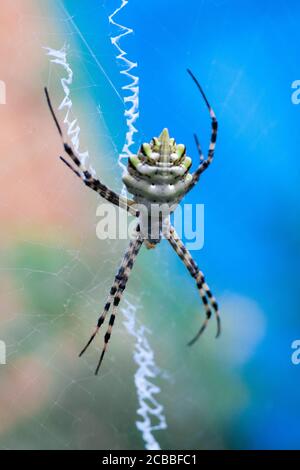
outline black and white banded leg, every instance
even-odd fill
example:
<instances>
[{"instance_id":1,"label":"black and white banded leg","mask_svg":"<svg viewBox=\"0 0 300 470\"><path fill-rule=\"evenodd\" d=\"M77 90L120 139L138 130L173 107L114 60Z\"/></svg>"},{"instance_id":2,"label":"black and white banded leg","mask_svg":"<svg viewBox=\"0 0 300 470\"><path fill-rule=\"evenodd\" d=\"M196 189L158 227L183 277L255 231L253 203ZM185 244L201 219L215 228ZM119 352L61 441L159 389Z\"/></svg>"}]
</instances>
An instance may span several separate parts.
<instances>
[{"instance_id":1,"label":"black and white banded leg","mask_svg":"<svg viewBox=\"0 0 300 470\"><path fill-rule=\"evenodd\" d=\"M131 241L116 275L103 311L98 320L96 328L86 345L79 355L82 356L96 336L100 328L104 322L109 311L112 305L112 310L107 331L104 337L104 345L99 362L96 369L95 374L97 374L100 367L109 342L118 307L120 302L136 258L144 240L139 233L139 228L138 226L135 238Z\"/></svg>"},{"instance_id":2,"label":"black and white banded leg","mask_svg":"<svg viewBox=\"0 0 300 470\"><path fill-rule=\"evenodd\" d=\"M167 238L172 247L184 263L191 275L195 279L205 310L206 318L195 337L187 344L191 345L194 344L204 331L211 317L211 306L215 313L217 322L217 332L216 337L220 336L221 329L221 325L217 301L212 294L210 289L205 280L204 274L199 269L196 263L193 259L190 253L178 236L173 226L170 226Z\"/></svg>"},{"instance_id":3,"label":"black and white banded leg","mask_svg":"<svg viewBox=\"0 0 300 470\"><path fill-rule=\"evenodd\" d=\"M113 307L109 322L108 328L104 337L104 345L95 373L97 375L102 363L105 353L106 352L111 335L112 330L115 320L119 304L121 300L124 291L135 261L139 251L142 245L144 240L140 237L135 243L132 254L125 268L123 276L113 300Z\"/></svg>"},{"instance_id":4,"label":"black and white banded leg","mask_svg":"<svg viewBox=\"0 0 300 470\"><path fill-rule=\"evenodd\" d=\"M198 167L192 175L192 179L189 185L188 190L192 189L199 180L201 174L208 168L211 163L213 159L217 136L218 127L218 123L215 114L208 101L205 95L201 86L196 78L189 69L187 71L195 83L201 94L206 104L209 111L212 122L212 129L210 142L207 159L205 159L201 148L199 140L196 134L194 134L194 137L198 152L199 153L200 163Z\"/></svg>"},{"instance_id":5,"label":"black and white banded leg","mask_svg":"<svg viewBox=\"0 0 300 470\"><path fill-rule=\"evenodd\" d=\"M114 279L114 282L111 288L104 307L103 311L101 315L98 319L96 327L94 331L86 345L80 353L79 356L80 357L83 355L90 345L95 338L99 330L104 322L112 304L112 302L117 291L122 278L128 261L132 255L133 241L131 241L129 246L124 256L120 266Z\"/></svg>"},{"instance_id":6,"label":"black and white banded leg","mask_svg":"<svg viewBox=\"0 0 300 470\"><path fill-rule=\"evenodd\" d=\"M105 199L111 203L126 210L131 214L138 217L138 211L133 206L135 202L119 195L100 182L100 180L93 177L89 170L85 168L80 159L69 144L64 139L62 131L54 111L47 88L45 88L45 94L50 111L62 141L65 152L71 158L72 162L76 165L77 169L72 166L69 162L62 157L59 158L82 180L85 185L96 192Z\"/></svg>"}]
</instances>

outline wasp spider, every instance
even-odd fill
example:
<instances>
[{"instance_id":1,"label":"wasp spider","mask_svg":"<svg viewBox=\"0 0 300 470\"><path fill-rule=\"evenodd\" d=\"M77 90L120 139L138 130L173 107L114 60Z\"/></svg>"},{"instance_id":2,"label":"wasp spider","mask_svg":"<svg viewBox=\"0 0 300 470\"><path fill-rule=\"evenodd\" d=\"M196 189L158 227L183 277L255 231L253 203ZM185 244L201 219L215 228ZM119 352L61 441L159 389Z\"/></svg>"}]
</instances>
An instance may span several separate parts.
<instances>
[{"instance_id":1,"label":"wasp spider","mask_svg":"<svg viewBox=\"0 0 300 470\"><path fill-rule=\"evenodd\" d=\"M154 247L161 241L162 237L166 238L172 247L183 262L196 283L205 310L206 318L197 334L188 344L192 344L198 339L205 329L213 311L217 321L217 337L220 333L220 321L217 303L205 281L204 275L197 265L170 223L170 215L183 198L198 182L201 175L209 166L213 159L217 135L218 124L214 113L199 83L192 72L188 70L189 74L195 83L203 98L210 113L212 130L207 159L203 155L198 138L194 136L200 160L199 164L194 173L188 172L193 162L186 154L186 147L182 144L176 144L175 140L169 137L168 129L164 129L159 137L152 139L150 143L143 143L137 155L131 156L128 160L128 166L123 175L123 181L129 193L133 194L133 200L119 195L107 187L86 169L70 145L64 141L63 134L55 114L46 87L45 91L48 105L57 128L63 142L65 152L70 159L70 163L64 157L59 158L80 178L85 185L92 189L109 202L124 209L137 218L136 229L118 270L102 313L99 318L95 329L87 344L81 352L80 356L85 352L96 336L108 313L111 310L108 326L104 339L104 346L96 370L97 375L109 342L118 307L124 291L136 258L143 244L149 249ZM152 210L153 206L159 207L154 216Z\"/></svg>"}]
</instances>

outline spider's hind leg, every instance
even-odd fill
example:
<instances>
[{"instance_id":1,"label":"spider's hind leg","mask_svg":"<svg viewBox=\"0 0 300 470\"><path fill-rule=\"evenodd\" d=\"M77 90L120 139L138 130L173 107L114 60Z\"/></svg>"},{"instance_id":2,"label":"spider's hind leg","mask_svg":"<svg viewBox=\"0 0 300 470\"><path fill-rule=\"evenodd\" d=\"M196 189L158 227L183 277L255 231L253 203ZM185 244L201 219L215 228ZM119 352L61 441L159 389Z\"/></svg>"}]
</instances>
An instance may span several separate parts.
<instances>
[{"instance_id":1,"label":"spider's hind leg","mask_svg":"<svg viewBox=\"0 0 300 470\"><path fill-rule=\"evenodd\" d=\"M118 305L119 305L135 260L140 249L143 243L143 240L139 233L139 226L137 229L136 238L131 241L116 275L103 311L97 322L95 330L84 348L78 356L82 356L88 348L96 336L100 328L104 322L112 305L114 307L110 317L108 329L105 335L105 342L101 357L96 370L96 374L97 374L103 359L111 333L112 328L114 323Z\"/></svg>"},{"instance_id":2,"label":"spider's hind leg","mask_svg":"<svg viewBox=\"0 0 300 470\"><path fill-rule=\"evenodd\" d=\"M199 269L188 250L186 248L183 243L179 238L173 226L170 226L167 238L172 247L184 263L193 278L195 279L199 293L203 303L206 315L206 318L197 334L188 344L189 345L194 344L204 331L206 329L208 322L211 317L211 306L216 316L217 324L217 332L216 337L220 336L221 326L218 305L214 297L211 292L209 287L205 281L204 274Z\"/></svg>"},{"instance_id":3,"label":"spider's hind leg","mask_svg":"<svg viewBox=\"0 0 300 470\"><path fill-rule=\"evenodd\" d=\"M116 292L113 298L113 307L112 312L110 316L109 323L106 333L104 337L104 345L102 351L95 373L97 375L103 360L110 339L113 326L116 318L117 310L127 283L135 261L144 240L141 236L138 236L135 241L132 242L129 256L127 257L127 261L120 277L118 287Z\"/></svg>"}]
</instances>

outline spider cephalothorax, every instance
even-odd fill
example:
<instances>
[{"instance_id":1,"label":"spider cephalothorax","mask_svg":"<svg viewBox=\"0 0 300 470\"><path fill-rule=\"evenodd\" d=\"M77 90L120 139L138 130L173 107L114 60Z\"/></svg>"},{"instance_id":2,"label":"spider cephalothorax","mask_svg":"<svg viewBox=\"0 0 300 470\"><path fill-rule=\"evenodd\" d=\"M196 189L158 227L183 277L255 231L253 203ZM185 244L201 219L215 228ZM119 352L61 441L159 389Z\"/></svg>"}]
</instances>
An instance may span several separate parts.
<instances>
[{"instance_id":1,"label":"spider cephalothorax","mask_svg":"<svg viewBox=\"0 0 300 470\"><path fill-rule=\"evenodd\" d=\"M134 236L131 241L116 275L102 313L98 319L96 328L80 355L84 353L94 339L104 321L110 309L112 309L101 356L96 369L97 374L102 362L110 338L118 307L136 258L143 243L148 248L154 248L160 241L163 234L183 262L196 283L205 310L206 318L197 334L189 344L193 344L205 330L213 310L217 320L217 337L220 332L220 321L217 303L205 281L204 276L183 243L179 238L170 222L170 215L187 192L191 190L198 182L201 174L207 169L213 159L217 133L217 120L199 83L192 73L187 70L198 88L205 102L210 114L212 125L211 139L207 159L203 154L197 136L194 135L200 161L194 173L189 172L192 161L186 154L185 146L181 144L177 145L174 139L169 137L168 129L164 129L159 137L153 138L150 143L143 143L138 154L129 158L128 167L123 176L123 180L128 190L133 196L133 201L117 194L92 175L90 171L85 167L70 145L64 141L62 132L50 101L47 89L45 89L47 101L56 126L63 141L64 150L75 166L64 158L60 157L65 164L88 186L109 202L126 210L138 219Z\"/></svg>"}]
</instances>

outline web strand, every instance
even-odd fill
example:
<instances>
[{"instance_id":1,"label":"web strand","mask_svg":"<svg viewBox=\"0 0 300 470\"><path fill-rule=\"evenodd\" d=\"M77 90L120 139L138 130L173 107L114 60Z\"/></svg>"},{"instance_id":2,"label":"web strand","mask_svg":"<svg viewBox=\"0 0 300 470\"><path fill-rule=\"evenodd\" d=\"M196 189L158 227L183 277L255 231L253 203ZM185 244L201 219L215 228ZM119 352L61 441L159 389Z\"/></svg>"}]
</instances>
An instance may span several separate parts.
<instances>
[{"instance_id":1,"label":"web strand","mask_svg":"<svg viewBox=\"0 0 300 470\"><path fill-rule=\"evenodd\" d=\"M138 367L135 376L135 384L137 391L139 405L137 413L142 419L136 422L137 429L141 432L147 450L160 450L160 445L153 435L153 431L163 430L167 428L167 424L165 419L163 406L157 401L156 396L160 391L159 387L153 384L153 380L158 377L159 372L154 360L154 354L147 338L149 331L142 325L137 326L136 315L136 307L127 301L127 307L122 309L125 319L124 323L129 333L135 338L134 359ZM126 68L120 72L129 79L129 83L121 88L131 94L124 97L126 125L127 129L125 143L122 150L122 154L119 157L119 165L124 168L122 160L128 158L132 153L131 148L134 143L134 134L138 132L135 126L135 123L139 116L139 77L133 74L133 70L137 68L137 64L128 59L127 53L120 45L122 38L133 33L133 29L127 27L120 24L115 21L115 16L128 4L128 0L121 0L121 4L109 17L109 22L120 30L120 34L111 38L112 44L117 48L117 60ZM153 418L157 420L158 424L152 425Z\"/></svg>"}]
</instances>

